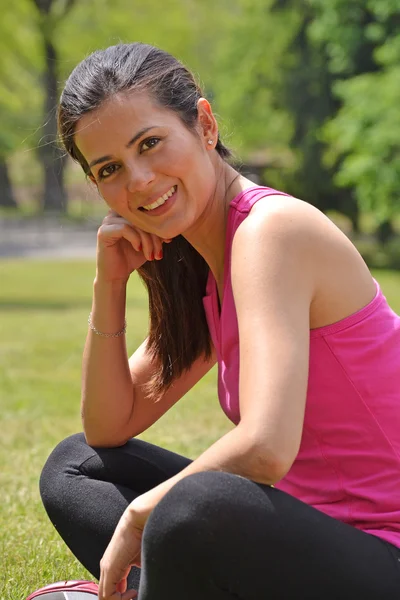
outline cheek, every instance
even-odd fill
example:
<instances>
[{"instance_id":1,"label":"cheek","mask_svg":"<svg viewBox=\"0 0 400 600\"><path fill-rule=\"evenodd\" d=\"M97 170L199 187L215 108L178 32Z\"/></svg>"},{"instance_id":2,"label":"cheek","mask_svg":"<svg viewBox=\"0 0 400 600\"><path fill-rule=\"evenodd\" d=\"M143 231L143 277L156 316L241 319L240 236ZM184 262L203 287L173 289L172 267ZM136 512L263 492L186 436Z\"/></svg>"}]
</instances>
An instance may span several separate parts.
<instances>
[{"instance_id":1,"label":"cheek","mask_svg":"<svg viewBox=\"0 0 400 600\"><path fill-rule=\"evenodd\" d=\"M196 161L193 156L189 151L185 152L180 150L181 151L170 151L162 158L154 164L155 169L160 172L183 179L185 175L188 175L195 169Z\"/></svg>"},{"instance_id":2,"label":"cheek","mask_svg":"<svg viewBox=\"0 0 400 600\"><path fill-rule=\"evenodd\" d=\"M122 205L122 204L126 198L125 197L126 194L123 186L113 182L105 184L99 184L98 189L100 195L107 205L114 210L120 214L118 210L118 206Z\"/></svg>"},{"instance_id":3,"label":"cheek","mask_svg":"<svg viewBox=\"0 0 400 600\"><path fill-rule=\"evenodd\" d=\"M157 158L157 163L160 168L172 175L182 178L195 175L202 171L204 167L204 160L206 157L197 143L191 136L187 137L185 135L178 139L171 140L163 149L163 151Z\"/></svg>"}]
</instances>

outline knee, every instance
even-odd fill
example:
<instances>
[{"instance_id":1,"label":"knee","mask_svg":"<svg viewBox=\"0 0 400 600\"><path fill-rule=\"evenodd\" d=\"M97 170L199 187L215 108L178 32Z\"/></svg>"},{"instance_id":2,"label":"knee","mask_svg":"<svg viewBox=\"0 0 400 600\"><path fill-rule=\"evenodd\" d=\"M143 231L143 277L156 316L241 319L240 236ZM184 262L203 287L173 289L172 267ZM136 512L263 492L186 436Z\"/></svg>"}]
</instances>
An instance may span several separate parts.
<instances>
[{"instance_id":1,"label":"knee","mask_svg":"<svg viewBox=\"0 0 400 600\"><path fill-rule=\"evenodd\" d=\"M230 500L230 487L238 477L232 474L217 472L201 472L184 478L172 488L155 508L149 518L144 531L144 545L153 553L156 548L165 547L168 553L175 547L196 548L200 550L203 541L208 547L210 535L215 536L221 528L225 526L221 521L225 520L223 515L235 518L229 508Z\"/></svg>"},{"instance_id":2,"label":"knee","mask_svg":"<svg viewBox=\"0 0 400 600\"><path fill-rule=\"evenodd\" d=\"M260 531L260 522L268 532L268 536L271 541L281 535L281 517L276 505L277 490L263 486L263 489L257 484L245 478L225 472L202 472L186 477L174 486L154 509L149 518L144 531L144 547L153 553L157 551L169 557L173 548L185 548L202 556L209 554L211 546L216 552L229 539L234 546L243 533L244 521L246 531L252 531L256 537Z\"/></svg>"},{"instance_id":3,"label":"knee","mask_svg":"<svg viewBox=\"0 0 400 600\"><path fill-rule=\"evenodd\" d=\"M77 433L65 439L56 446L49 456L43 468L40 476L39 485L41 497L44 505L51 504L58 495L60 491L60 484L66 473L72 472L74 467L78 460L81 460L82 454L82 450L86 444L85 438L83 433Z\"/></svg>"}]
</instances>

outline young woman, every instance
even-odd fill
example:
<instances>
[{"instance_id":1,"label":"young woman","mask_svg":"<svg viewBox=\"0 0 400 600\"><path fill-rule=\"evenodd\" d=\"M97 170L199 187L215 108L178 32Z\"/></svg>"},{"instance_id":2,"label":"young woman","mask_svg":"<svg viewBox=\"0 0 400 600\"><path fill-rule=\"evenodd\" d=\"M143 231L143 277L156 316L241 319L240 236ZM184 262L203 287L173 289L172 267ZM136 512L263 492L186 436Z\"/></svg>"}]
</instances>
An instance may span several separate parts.
<instances>
[{"instance_id":1,"label":"young woman","mask_svg":"<svg viewBox=\"0 0 400 600\"><path fill-rule=\"evenodd\" d=\"M230 154L221 142L212 109L186 68L169 54L147 45L130 43L94 53L77 66L66 83L59 109L59 129L67 151L80 164L111 209L98 232L97 269L83 365L82 411L84 432L62 441L49 458L41 478L41 493L48 515L71 550L93 575L100 578L99 599L133 599L134 577L141 565L140 600L315 599L399 599L400 588L400 323L355 247L320 211L303 201L255 184L238 174L225 160ZM182 397L217 361L219 368L218 390L221 407L236 426L194 461L135 439ZM125 341L125 304L127 280L137 270L148 286L151 322L149 336L128 360Z\"/></svg>"}]
</instances>

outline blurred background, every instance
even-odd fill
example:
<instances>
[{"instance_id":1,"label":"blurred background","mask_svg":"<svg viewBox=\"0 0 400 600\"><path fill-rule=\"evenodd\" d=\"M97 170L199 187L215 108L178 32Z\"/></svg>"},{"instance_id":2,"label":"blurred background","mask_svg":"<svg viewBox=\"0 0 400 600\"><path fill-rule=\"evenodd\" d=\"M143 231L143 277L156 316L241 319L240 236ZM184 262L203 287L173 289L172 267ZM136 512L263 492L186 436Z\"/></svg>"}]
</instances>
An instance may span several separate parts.
<instances>
[{"instance_id":1,"label":"blurred background","mask_svg":"<svg viewBox=\"0 0 400 600\"><path fill-rule=\"evenodd\" d=\"M236 164L257 181L282 189L314 204L331 216L355 241L371 266L400 266L400 246L396 239L400 173L400 0L167 0L13 0L0 0L0 254L7 255L39 252L47 246L55 252L70 239L76 251L84 253L87 240L81 229L95 229L106 209L87 183L81 171L66 158L56 144L55 108L65 79L77 63L95 49L123 41L141 41L160 46L177 56L195 72L217 112L224 140L235 152Z\"/></svg>"},{"instance_id":2,"label":"blurred background","mask_svg":"<svg viewBox=\"0 0 400 600\"><path fill-rule=\"evenodd\" d=\"M202 84L217 114L223 139L234 152L234 164L257 182L286 191L321 208L353 240L372 270L395 312L400 312L400 0L12 0L0 0L0 600L24 600L34 589L58 580L92 578L71 554L49 522L40 501L38 481L46 457L61 439L80 430L80 370L95 271L96 231L107 208L87 182L80 168L67 159L57 144L56 107L63 83L75 65L92 51L120 42L141 41L163 47L186 63ZM140 438L195 458L232 427L219 408L216 389L215 368ZM130 277L127 304L127 352L132 353L146 336L148 319L147 296L137 277Z\"/></svg>"}]
</instances>

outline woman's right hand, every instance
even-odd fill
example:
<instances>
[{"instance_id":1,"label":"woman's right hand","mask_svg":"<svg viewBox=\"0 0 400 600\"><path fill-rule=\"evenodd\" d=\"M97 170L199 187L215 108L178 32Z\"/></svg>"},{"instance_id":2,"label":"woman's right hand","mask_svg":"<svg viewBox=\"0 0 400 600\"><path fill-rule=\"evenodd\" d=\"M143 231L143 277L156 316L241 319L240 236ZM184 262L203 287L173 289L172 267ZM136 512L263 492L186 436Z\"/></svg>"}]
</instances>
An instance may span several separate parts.
<instances>
[{"instance_id":1,"label":"woman's right hand","mask_svg":"<svg viewBox=\"0 0 400 600\"><path fill-rule=\"evenodd\" d=\"M97 277L105 281L127 281L131 273L142 266L148 260L162 260L162 243L172 241L168 239L162 239L157 236L133 227L127 220L110 210L104 219L98 231L97 238Z\"/></svg>"}]
</instances>

